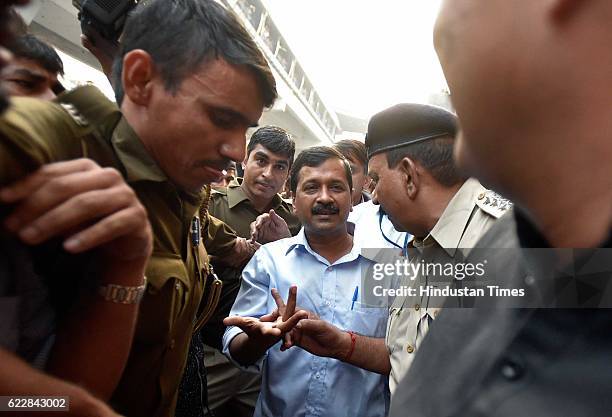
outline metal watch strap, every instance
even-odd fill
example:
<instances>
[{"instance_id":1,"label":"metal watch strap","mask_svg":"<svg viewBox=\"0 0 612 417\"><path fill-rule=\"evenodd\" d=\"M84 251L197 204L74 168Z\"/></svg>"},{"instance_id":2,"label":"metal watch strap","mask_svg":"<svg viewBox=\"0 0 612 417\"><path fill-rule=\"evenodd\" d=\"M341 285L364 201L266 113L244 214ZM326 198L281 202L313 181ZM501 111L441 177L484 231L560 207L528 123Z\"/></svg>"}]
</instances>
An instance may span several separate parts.
<instances>
[{"instance_id":1,"label":"metal watch strap","mask_svg":"<svg viewBox=\"0 0 612 417\"><path fill-rule=\"evenodd\" d=\"M136 304L140 302L144 294L147 282L146 276L145 275L143 284L139 286L124 286L113 284L103 285L98 288L98 293L107 301L122 304Z\"/></svg>"}]
</instances>

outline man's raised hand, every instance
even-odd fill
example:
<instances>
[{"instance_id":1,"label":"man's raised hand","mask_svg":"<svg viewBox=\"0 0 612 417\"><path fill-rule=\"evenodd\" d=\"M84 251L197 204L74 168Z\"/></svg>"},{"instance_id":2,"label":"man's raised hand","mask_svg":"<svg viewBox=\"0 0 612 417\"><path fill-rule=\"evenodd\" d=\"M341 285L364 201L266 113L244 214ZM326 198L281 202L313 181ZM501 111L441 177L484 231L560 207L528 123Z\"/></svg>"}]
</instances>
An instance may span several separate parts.
<instances>
[{"instance_id":1,"label":"man's raised hand","mask_svg":"<svg viewBox=\"0 0 612 417\"><path fill-rule=\"evenodd\" d=\"M280 295L276 289L272 289L272 296L274 297L277 307L274 311L258 319L253 317L249 317L231 316L224 319L223 323L227 326L236 326L241 328L251 341L267 349L277 343L287 332L291 331L298 322L303 319L308 318L308 312L301 310L296 310L297 286L290 286L287 304L285 304Z\"/></svg>"},{"instance_id":2,"label":"man's raised hand","mask_svg":"<svg viewBox=\"0 0 612 417\"><path fill-rule=\"evenodd\" d=\"M250 226L251 234L251 240L262 243L263 244L292 236L287 224L284 219L277 214L272 208L268 213L261 214Z\"/></svg>"}]
</instances>

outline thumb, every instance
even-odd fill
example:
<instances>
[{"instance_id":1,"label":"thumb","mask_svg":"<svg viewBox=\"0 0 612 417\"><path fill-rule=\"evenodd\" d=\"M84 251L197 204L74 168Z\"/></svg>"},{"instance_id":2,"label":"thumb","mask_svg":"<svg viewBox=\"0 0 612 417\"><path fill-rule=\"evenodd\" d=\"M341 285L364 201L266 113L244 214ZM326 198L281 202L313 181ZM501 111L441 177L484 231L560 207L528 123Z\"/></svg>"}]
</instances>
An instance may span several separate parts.
<instances>
[{"instance_id":1,"label":"thumb","mask_svg":"<svg viewBox=\"0 0 612 417\"><path fill-rule=\"evenodd\" d=\"M230 316L223 319L223 324L226 326L239 326L246 324L247 321L246 318L239 316Z\"/></svg>"},{"instance_id":2,"label":"thumb","mask_svg":"<svg viewBox=\"0 0 612 417\"><path fill-rule=\"evenodd\" d=\"M313 333L318 331L323 328L323 321L315 319L302 319L297 323L295 327L299 332L308 334L309 333Z\"/></svg>"},{"instance_id":3,"label":"thumb","mask_svg":"<svg viewBox=\"0 0 612 417\"><path fill-rule=\"evenodd\" d=\"M274 210L271 210L270 213L270 219L276 228L277 227L281 227L285 223L284 219L277 214L276 213Z\"/></svg>"}]
</instances>

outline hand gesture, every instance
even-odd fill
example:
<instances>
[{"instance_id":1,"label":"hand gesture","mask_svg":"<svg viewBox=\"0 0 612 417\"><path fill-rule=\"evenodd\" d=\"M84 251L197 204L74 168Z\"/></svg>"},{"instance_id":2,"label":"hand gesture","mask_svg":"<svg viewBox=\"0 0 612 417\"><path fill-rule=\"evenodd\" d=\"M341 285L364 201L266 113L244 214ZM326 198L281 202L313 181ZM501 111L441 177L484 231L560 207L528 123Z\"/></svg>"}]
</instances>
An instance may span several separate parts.
<instances>
[{"instance_id":1,"label":"hand gesture","mask_svg":"<svg viewBox=\"0 0 612 417\"><path fill-rule=\"evenodd\" d=\"M231 316L224 319L223 323L227 326L235 326L239 327L246 333L250 340L267 349L277 343L283 335L292 330L297 323L301 320L308 317L308 312L300 310L296 311L297 286L291 286L289 290L288 300L286 306L276 289L272 289L272 294L278 307L274 311L258 319L253 317L249 317Z\"/></svg>"},{"instance_id":2,"label":"hand gesture","mask_svg":"<svg viewBox=\"0 0 612 417\"><path fill-rule=\"evenodd\" d=\"M251 241L255 242L266 243L275 241L284 238L291 237L291 234L285 220L281 217L272 209L267 213L262 214L250 225L251 235Z\"/></svg>"},{"instance_id":3,"label":"hand gesture","mask_svg":"<svg viewBox=\"0 0 612 417\"><path fill-rule=\"evenodd\" d=\"M300 347L314 355L325 357L342 358L342 353L346 351L346 345L351 343L349 334L324 320L322 320L315 316L300 321L292 330L288 335L289 342L285 348L287 349L294 345Z\"/></svg>"}]
</instances>

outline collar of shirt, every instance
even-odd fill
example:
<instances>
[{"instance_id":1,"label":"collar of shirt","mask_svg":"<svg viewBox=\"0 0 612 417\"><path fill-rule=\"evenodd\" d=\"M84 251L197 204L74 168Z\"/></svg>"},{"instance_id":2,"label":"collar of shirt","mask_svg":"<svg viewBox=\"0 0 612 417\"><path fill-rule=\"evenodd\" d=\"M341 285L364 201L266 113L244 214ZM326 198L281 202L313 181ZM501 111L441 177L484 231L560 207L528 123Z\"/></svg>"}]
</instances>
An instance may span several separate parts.
<instances>
[{"instance_id":1,"label":"collar of shirt","mask_svg":"<svg viewBox=\"0 0 612 417\"><path fill-rule=\"evenodd\" d=\"M113 133L111 141L118 158L121 162L126 172L126 179L129 182L146 181L163 182L169 180L150 155L139 138L131 127L127 122L125 118L121 118Z\"/></svg>"},{"instance_id":2,"label":"collar of shirt","mask_svg":"<svg viewBox=\"0 0 612 417\"><path fill-rule=\"evenodd\" d=\"M288 245L284 255L288 255L291 251L301 249L310 254L325 265L330 266L329 261L313 250L309 244L303 227L297 235L287 240ZM350 252L343 256L334 263L334 265L355 261L360 256L373 261L375 260L361 253L361 248L353 241L353 245Z\"/></svg>"},{"instance_id":3,"label":"collar of shirt","mask_svg":"<svg viewBox=\"0 0 612 417\"><path fill-rule=\"evenodd\" d=\"M230 183L227 187L227 191L228 205L231 210L234 207L244 201L247 201L250 205L251 203L247 196L244 192L241 186L244 178L237 178ZM275 209L279 207L283 203L282 198L277 193L273 198L271 207Z\"/></svg>"},{"instance_id":4,"label":"collar of shirt","mask_svg":"<svg viewBox=\"0 0 612 417\"><path fill-rule=\"evenodd\" d=\"M411 243L416 248L432 245L436 242L452 257L454 257L462 236L469 222L476 204L477 195L487 190L475 179L469 178L462 186L452 198L438 221L427 237L421 240L414 238Z\"/></svg>"}]
</instances>

